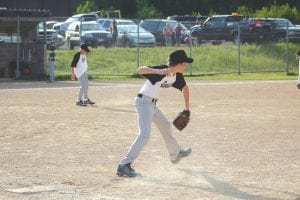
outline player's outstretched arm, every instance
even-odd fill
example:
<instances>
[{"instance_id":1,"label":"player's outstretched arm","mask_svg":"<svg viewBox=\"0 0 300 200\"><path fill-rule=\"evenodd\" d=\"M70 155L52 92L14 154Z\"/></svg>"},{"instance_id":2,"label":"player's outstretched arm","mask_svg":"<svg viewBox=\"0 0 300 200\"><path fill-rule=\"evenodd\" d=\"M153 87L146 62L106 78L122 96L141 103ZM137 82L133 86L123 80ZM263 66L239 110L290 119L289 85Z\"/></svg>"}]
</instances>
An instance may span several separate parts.
<instances>
[{"instance_id":1,"label":"player's outstretched arm","mask_svg":"<svg viewBox=\"0 0 300 200\"><path fill-rule=\"evenodd\" d=\"M170 71L169 68L161 69L156 69L144 66L143 67L139 67L137 70L137 73L140 74L154 74L163 75L167 75L169 72Z\"/></svg>"}]
</instances>

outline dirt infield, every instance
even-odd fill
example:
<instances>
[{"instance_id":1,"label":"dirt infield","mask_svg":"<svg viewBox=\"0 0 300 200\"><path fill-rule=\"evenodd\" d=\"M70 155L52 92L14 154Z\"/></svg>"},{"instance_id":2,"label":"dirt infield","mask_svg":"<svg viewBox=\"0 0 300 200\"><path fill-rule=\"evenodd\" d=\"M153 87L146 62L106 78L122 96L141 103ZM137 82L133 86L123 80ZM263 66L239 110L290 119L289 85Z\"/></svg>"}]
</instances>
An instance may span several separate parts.
<instances>
[{"instance_id":1,"label":"dirt infield","mask_svg":"<svg viewBox=\"0 0 300 200\"><path fill-rule=\"evenodd\" d=\"M133 100L143 81L131 82L90 82L90 98L96 102L96 106L82 107L75 107L75 100L78 90L76 82L58 82L51 84L40 82L1 82L0 89L0 199L7 200L13 199L56 200L74 199L95 200L152 199L156 200L165 199L171 200L178 199L194 200L213 199L240 199L259 200L300 199L300 90L296 90L296 81L282 81L200 82L190 81L192 123L182 132L173 131L181 146L193 148L191 156L174 165L169 161L166 149L157 128L153 127L150 141L134 164L134 168L143 175L137 178L120 178L115 175L116 166L125 154L136 135L137 127ZM161 96L158 105L170 120L183 108L183 99L179 91L170 89Z\"/></svg>"}]
</instances>

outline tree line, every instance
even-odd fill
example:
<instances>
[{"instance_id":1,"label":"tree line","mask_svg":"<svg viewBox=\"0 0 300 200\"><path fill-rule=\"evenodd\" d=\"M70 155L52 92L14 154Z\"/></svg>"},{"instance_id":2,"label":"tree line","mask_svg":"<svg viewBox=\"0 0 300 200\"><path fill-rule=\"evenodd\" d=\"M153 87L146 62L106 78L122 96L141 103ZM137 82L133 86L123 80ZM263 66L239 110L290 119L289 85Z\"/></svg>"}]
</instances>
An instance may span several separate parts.
<instances>
[{"instance_id":1,"label":"tree line","mask_svg":"<svg viewBox=\"0 0 300 200\"><path fill-rule=\"evenodd\" d=\"M154 18L165 18L171 15L203 15L208 16L216 14L229 14L236 10L242 15L247 15L253 17L281 17L290 19L294 23L300 23L300 1L298 0L239 0L184 0L186 1L178 0L74 0L75 2L74 13L83 13L95 11L112 12L119 9L123 18L133 18L137 19Z\"/></svg>"}]
</instances>

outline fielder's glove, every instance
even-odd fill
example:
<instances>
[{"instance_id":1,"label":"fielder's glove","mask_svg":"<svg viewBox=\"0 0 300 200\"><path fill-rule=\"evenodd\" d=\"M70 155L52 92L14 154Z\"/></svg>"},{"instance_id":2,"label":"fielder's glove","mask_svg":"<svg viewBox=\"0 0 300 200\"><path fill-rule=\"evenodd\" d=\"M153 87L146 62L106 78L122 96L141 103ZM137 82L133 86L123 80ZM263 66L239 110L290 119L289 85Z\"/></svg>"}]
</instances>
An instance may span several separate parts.
<instances>
[{"instance_id":1,"label":"fielder's glove","mask_svg":"<svg viewBox=\"0 0 300 200\"><path fill-rule=\"evenodd\" d=\"M184 110L181 112L179 112L175 119L173 121L173 125L180 131L184 129L188 124L190 119L190 111L188 110Z\"/></svg>"}]
</instances>

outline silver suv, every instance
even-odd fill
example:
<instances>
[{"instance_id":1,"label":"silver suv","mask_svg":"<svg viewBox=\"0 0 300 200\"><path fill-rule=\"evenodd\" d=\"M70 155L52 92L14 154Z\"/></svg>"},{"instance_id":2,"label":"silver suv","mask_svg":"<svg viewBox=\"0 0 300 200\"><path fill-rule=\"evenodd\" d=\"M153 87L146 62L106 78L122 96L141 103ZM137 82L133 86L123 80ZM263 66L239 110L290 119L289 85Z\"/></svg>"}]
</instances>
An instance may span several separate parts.
<instances>
[{"instance_id":1,"label":"silver suv","mask_svg":"<svg viewBox=\"0 0 300 200\"><path fill-rule=\"evenodd\" d=\"M76 46L80 46L80 44L85 43L94 48L96 48L101 45L107 47L111 46L112 40L112 35L110 31L100 29L100 25L95 21L89 21L87 22L74 22L69 25L67 31L66 29L65 37L68 49L73 49L75 45Z\"/></svg>"}]
</instances>

